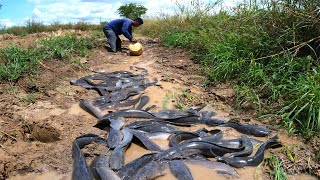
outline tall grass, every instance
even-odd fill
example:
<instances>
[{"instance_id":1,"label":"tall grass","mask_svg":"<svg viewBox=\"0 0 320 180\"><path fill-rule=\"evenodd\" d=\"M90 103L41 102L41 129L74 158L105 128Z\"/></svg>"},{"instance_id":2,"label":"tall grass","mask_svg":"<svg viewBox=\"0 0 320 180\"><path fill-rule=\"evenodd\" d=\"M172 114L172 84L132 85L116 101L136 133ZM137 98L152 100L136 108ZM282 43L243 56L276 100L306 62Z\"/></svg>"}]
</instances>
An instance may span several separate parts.
<instances>
[{"instance_id":1,"label":"tall grass","mask_svg":"<svg viewBox=\"0 0 320 180\"><path fill-rule=\"evenodd\" d=\"M85 57L89 52L89 50L99 45L99 41L94 37L77 37L74 35L69 35L65 36L53 37L40 41L37 46L29 48L24 48L16 46L10 46L0 49L0 79L6 81L14 81L26 74L33 74L38 72L38 65L40 61L44 60L57 59L65 60L71 59L78 56Z\"/></svg>"},{"instance_id":2,"label":"tall grass","mask_svg":"<svg viewBox=\"0 0 320 180\"><path fill-rule=\"evenodd\" d=\"M320 135L320 113L319 74L318 57L320 53L319 43L320 39L320 20L318 6L318 1L312 1L302 0L298 1L290 0L266 0L262 3L257 1L245 1L231 11L222 11L214 13L215 7L210 4L206 4L199 0L193 0L183 5L179 4L177 14L170 16L164 16L149 20L142 26L140 32L153 37L160 37L165 46L169 46L185 48L193 55L196 62L201 64L208 79L212 84L227 81L234 81L239 105L248 103L260 110L266 109L276 103L281 105L272 112L283 119L282 124L292 132L298 132L310 137L316 134Z\"/></svg>"}]
</instances>

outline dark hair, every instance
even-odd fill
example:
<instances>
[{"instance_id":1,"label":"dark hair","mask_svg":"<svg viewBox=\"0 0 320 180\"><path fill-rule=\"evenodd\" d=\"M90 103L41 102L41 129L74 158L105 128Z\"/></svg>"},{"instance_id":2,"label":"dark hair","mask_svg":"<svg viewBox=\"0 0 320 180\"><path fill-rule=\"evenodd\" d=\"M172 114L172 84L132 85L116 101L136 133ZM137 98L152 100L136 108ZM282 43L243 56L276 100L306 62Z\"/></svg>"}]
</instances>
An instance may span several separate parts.
<instances>
[{"instance_id":1,"label":"dark hair","mask_svg":"<svg viewBox=\"0 0 320 180\"><path fill-rule=\"evenodd\" d=\"M135 18L134 21L138 23L140 25L144 24L143 23L143 20L140 18Z\"/></svg>"}]
</instances>

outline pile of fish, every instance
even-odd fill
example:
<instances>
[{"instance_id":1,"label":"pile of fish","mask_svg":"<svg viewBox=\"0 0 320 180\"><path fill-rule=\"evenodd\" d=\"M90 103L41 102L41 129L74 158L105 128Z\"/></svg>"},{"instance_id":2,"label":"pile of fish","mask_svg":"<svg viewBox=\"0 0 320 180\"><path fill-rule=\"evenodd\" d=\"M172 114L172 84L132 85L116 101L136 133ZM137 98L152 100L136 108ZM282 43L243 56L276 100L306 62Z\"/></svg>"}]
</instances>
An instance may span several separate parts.
<instances>
[{"instance_id":1,"label":"pile of fish","mask_svg":"<svg viewBox=\"0 0 320 180\"><path fill-rule=\"evenodd\" d=\"M147 96L142 96L142 93L147 87L157 85L157 79L153 79L153 81L151 81L144 76L148 74L146 69L133 66L131 68L135 68L143 73L136 75L131 72L127 71L117 71L109 73L100 72L77 79L71 79L70 84L79 86L83 87L87 89L93 89L97 91L101 96L93 100L93 105L97 107L101 110L111 109L124 107L129 106L135 106L142 98L142 102L147 103L149 100ZM136 95L140 95L136 98L132 98ZM135 108L138 109L139 107Z\"/></svg>"},{"instance_id":2,"label":"pile of fish","mask_svg":"<svg viewBox=\"0 0 320 180\"><path fill-rule=\"evenodd\" d=\"M144 75L148 72L144 70L144 74L136 75L126 71L119 71L110 73L99 73L76 80L72 80L70 84L79 85L86 88L97 90L103 98L98 98L91 102L88 100L82 100L80 104L82 108L94 115L98 120L94 127L107 131L108 135L106 139L93 134L88 134L75 139L72 147L73 165L72 179L106 179L110 180L127 179L141 180L145 179L153 179L164 174L166 169L169 169L176 178L180 180L189 180L193 179L191 172L185 163L190 163L204 166L226 176L230 176L235 178L240 176L233 167L239 168L246 166L257 166L264 160L264 152L267 148L280 146L277 135L262 142L244 135L250 135L260 137L267 137L272 132L263 126L225 121L213 118L213 112L194 110L196 109L180 110L163 110L156 112L150 112L149 108L143 109L148 99L146 95L143 99L140 94L136 103L125 106L132 106L131 108L118 110L104 115L101 110L111 107L118 107L121 102L127 101L131 96L136 95L151 85L156 85L156 81L152 82L145 80ZM184 126L193 126L197 124L204 124L208 126L223 127L231 127L243 134L240 138L234 139L223 139L223 132L218 129L210 130L202 128L192 132L183 131L178 128ZM90 143L97 143L105 146L111 151L107 152L102 152L100 156L96 157L89 168L81 149ZM144 155L125 165L125 152L132 142L140 144L153 153ZM163 149L152 140L156 139L165 139L169 141L169 148ZM138 120L131 123L125 122L126 118L138 118ZM260 145L258 149L252 156L254 146ZM94 83L91 80L104 80L104 82ZM208 160L215 157L216 161ZM139 102L137 107L134 106Z\"/></svg>"}]
</instances>

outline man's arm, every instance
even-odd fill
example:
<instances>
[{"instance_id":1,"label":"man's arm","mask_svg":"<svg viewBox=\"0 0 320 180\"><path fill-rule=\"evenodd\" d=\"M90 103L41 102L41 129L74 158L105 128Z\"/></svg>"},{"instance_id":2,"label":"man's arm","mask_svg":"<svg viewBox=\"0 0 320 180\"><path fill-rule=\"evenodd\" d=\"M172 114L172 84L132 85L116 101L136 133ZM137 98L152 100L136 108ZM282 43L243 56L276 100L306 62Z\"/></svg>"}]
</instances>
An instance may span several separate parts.
<instances>
[{"instance_id":1,"label":"man's arm","mask_svg":"<svg viewBox=\"0 0 320 180\"><path fill-rule=\"evenodd\" d=\"M126 21L123 25L122 30L122 34L132 42L133 38L132 36L132 32L131 21Z\"/></svg>"}]
</instances>

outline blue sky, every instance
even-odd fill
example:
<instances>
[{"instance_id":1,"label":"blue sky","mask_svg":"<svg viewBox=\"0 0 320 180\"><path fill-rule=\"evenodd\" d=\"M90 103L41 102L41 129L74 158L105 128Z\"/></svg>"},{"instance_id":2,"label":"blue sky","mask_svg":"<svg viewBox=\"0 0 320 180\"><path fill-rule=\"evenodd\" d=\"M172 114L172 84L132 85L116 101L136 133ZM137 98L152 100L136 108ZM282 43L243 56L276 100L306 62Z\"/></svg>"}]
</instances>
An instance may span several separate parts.
<instances>
[{"instance_id":1,"label":"blue sky","mask_svg":"<svg viewBox=\"0 0 320 180\"><path fill-rule=\"evenodd\" d=\"M101 21L106 21L120 17L116 11L123 4L134 3L145 6L148 10L146 16L156 16L162 13L172 14L174 11L176 0L120 0L116 1L112 0L0 0L0 4L4 5L0 10L0 25L8 27L15 25L25 25L26 21L32 18L38 21L40 21L46 24L50 24L56 22L64 23L73 22L84 21L92 23L98 23ZM230 6L241 0L224 0L223 6ZM183 4L189 0L178 0L178 2ZM211 0L199 0L204 2L208 2Z\"/></svg>"}]
</instances>

